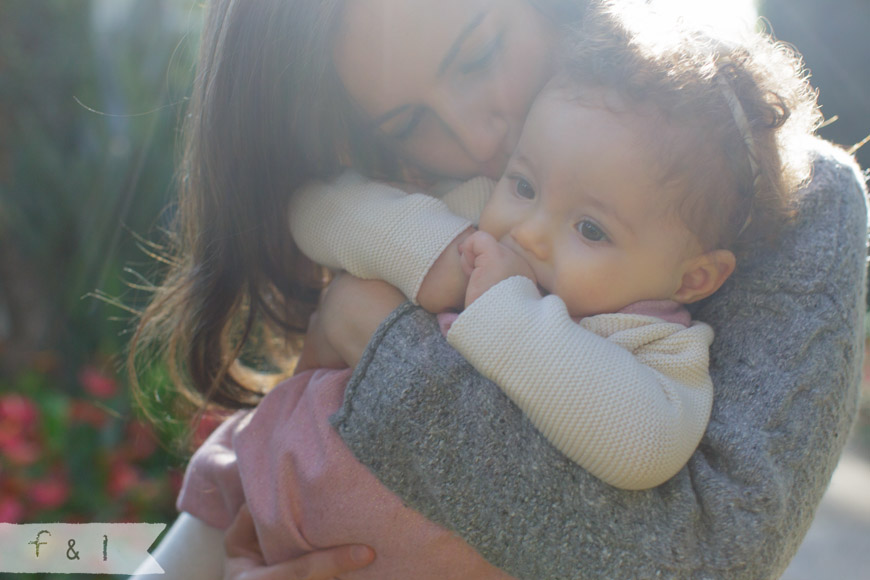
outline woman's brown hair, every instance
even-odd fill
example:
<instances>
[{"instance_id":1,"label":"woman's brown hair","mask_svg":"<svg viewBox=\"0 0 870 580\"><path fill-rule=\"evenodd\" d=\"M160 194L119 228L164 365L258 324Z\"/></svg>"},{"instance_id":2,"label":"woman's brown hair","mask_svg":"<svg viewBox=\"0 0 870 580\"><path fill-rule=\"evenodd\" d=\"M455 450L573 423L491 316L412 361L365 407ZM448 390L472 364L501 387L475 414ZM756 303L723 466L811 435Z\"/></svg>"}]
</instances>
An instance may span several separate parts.
<instances>
[{"instance_id":1,"label":"woman's brown hair","mask_svg":"<svg viewBox=\"0 0 870 580\"><path fill-rule=\"evenodd\" d=\"M131 343L128 366L135 393L144 404L155 385L139 385L138 377L155 358L166 365L175 391L183 395L170 414L183 417L208 403L227 409L255 406L269 385L267 374L248 372L237 360L266 329L283 339L282 350L290 355L297 350L326 279L324 270L299 253L288 231L287 201L291 193L309 180L334 177L349 160L358 169L390 174L391 159L357 117L332 65L332 46L345 0L212 0L207 8L194 87L183 124L183 154L178 171L178 202L162 255L167 269L142 315ZM584 12L585 0L529 0L544 16L559 22L577 22Z\"/></svg>"},{"instance_id":2,"label":"woman's brown hair","mask_svg":"<svg viewBox=\"0 0 870 580\"><path fill-rule=\"evenodd\" d=\"M285 204L290 193L310 179L332 176L339 170L337 143L348 133L345 98L328 62L332 35L343 0L296 1L242 0L213 0L207 9L194 88L183 124L184 147L178 173L179 195L165 253L168 271L141 318L130 349L130 373L139 394L136 376L148 357L163 358L175 386L196 409L206 400L226 408L255 405L260 396L261 386L245 383L229 369L258 323L283 331L292 342L305 328L325 280L322 270L299 253L289 235Z\"/></svg>"}]
</instances>

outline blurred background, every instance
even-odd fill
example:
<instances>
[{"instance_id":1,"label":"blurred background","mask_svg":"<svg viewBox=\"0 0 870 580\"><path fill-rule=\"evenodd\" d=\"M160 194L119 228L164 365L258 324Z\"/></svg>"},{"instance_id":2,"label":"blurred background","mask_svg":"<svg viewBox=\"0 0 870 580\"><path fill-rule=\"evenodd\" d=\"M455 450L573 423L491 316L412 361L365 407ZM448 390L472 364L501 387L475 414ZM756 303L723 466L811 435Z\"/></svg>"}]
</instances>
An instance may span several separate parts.
<instances>
[{"instance_id":1,"label":"blurred background","mask_svg":"<svg viewBox=\"0 0 870 580\"><path fill-rule=\"evenodd\" d=\"M0 0L0 522L172 522L176 516L173 505L186 456L170 443L178 437L177 429L157 429L142 420L128 393L122 365L132 317L126 309L139 307L144 295L135 288L157 269L143 241L158 238L173 197L178 125L191 84L202 6L192 0ZM757 8L778 38L798 46L812 72L827 119L834 119L821 134L848 148L870 135L870 34L870 3L866 0L768 0L757 5L747 1L660 0L709 18L753 18ZM860 578L870 561L870 416L866 403L845 457L801 553L785 576L789 580ZM870 167L870 144L856 154L863 167ZM198 426L200 439L212 427Z\"/></svg>"}]
</instances>

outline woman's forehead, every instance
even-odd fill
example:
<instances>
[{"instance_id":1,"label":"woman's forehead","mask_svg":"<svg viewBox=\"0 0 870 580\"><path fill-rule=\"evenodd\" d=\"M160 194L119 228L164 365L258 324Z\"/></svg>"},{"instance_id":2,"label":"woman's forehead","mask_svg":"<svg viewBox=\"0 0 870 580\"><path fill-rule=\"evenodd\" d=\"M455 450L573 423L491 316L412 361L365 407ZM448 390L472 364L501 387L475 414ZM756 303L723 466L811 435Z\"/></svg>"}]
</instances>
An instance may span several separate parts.
<instances>
[{"instance_id":1,"label":"woman's forehead","mask_svg":"<svg viewBox=\"0 0 870 580\"><path fill-rule=\"evenodd\" d=\"M478 28L497 0L354 0L346 3L335 45L334 56L337 71L350 95L370 117L376 118L407 102L413 102L436 84L444 66L466 38Z\"/></svg>"}]
</instances>

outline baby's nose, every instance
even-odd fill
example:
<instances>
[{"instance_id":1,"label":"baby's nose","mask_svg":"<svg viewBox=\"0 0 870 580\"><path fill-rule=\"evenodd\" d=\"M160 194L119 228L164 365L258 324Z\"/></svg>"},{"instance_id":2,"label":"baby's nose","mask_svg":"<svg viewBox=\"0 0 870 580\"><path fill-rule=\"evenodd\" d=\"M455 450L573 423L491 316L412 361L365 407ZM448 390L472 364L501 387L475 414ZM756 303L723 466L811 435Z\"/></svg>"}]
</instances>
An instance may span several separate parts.
<instances>
[{"instance_id":1,"label":"baby's nose","mask_svg":"<svg viewBox=\"0 0 870 580\"><path fill-rule=\"evenodd\" d=\"M512 229L511 235L516 243L524 250L528 252L537 259L543 261L549 258L551 243L550 245L551 237L544 219L536 218L525 220Z\"/></svg>"}]
</instances>

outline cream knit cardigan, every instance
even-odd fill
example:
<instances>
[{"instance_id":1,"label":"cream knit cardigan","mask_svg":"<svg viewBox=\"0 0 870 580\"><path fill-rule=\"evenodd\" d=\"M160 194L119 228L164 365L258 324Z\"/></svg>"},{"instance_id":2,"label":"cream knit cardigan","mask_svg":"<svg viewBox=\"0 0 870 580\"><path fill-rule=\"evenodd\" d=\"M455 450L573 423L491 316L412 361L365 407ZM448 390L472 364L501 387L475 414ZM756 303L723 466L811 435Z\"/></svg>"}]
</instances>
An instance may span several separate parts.
<instances>
[{"instance_id":1,"label":"cream knit cardigan","mask_svg":"<svg viewBox=\"0 0 870 580\"><path fill-rule=\"evenodd\" d=\"M712 403L713 387L708 371L708 351L714 335L710 326L696 321L689 327L645 315L616 313L593 316L574 322L558 296L541 297L532 280L517 276L498 283L460 314L447 335L448 340L479 372L496 383L556 448L595 476L618 488L643 489L657 486L676 474L691 456L706 428ZM366 278L382 279L394 285L413 301L431 264L458 234L475 222L494 185L484 177L471 180L436 195L407 193L348 172L331 184L316 183L294 194L290 209L291 231L299 248L313 261Z\"/></svg>"}]
</instances>

